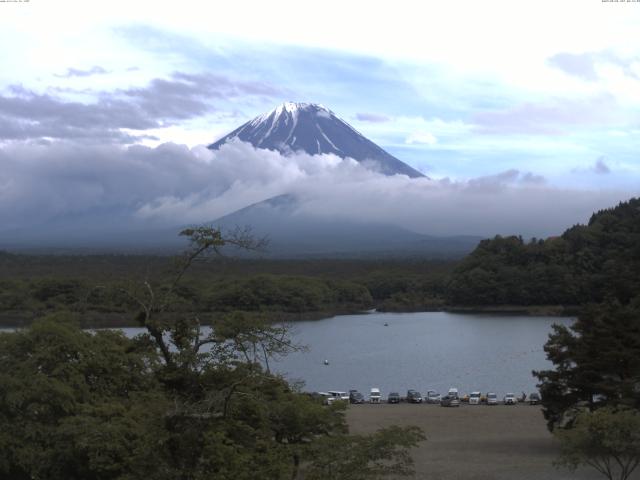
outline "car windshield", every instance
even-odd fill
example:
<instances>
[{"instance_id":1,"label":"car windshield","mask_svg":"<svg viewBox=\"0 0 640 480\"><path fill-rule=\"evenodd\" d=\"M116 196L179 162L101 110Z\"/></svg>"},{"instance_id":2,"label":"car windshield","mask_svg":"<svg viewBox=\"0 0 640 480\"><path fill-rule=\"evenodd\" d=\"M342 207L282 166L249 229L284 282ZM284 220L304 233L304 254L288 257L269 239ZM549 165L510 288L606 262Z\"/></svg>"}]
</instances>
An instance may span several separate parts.
<instances>
[{"instance_id":1,"label":"car windshield","mask_svg":"<svg viewBox=\"0 0 640 480\"><path fill-rule=\"evenodd\" d=\"M478 392L473 392L475 393L471 393L470 396L473 397L480 397L480 393Z\"/></svg>"}]
</instances>

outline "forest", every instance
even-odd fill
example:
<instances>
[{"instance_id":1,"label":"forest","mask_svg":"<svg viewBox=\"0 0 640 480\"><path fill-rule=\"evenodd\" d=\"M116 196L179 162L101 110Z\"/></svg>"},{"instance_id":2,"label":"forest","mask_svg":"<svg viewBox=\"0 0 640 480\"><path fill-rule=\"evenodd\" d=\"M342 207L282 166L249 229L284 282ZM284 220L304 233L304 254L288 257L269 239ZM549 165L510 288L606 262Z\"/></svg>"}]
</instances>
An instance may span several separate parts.
<instances>
[{"instance_id":1,"label":"forest","mask_svg":"<svg viewBox=\"0 0 640 480\"><path fill-rule=\"evenodd\" d=\"M475 250L455 267L447 281L446 292L446 303L454 305L582 305L592 302L600 302L609 297L614 297L626 303L640 291L640 201L636 198L593 214L587 225L576 225L568 229L560 236L526 241L521 237L498 237L482 241Z\"/></svg>"},{"instance_id":2,"label":"forest","mask_svg":"<svg viewBox=\"0 0 640 480\"><path fill-rule=\"evenodd\" d=\"M255 312L276 320L309 319L376 309L383 311L407 311L520 308L524 313L529 306L557 306L551 312L575 312L582 305L614 296L627 303L640 288L640 199L632 199L615 207L594 213L587 225L575 225L556 237L526 240L519 236L499 236L482 241L472 253L460 261L424 258L275 260L220 257L195 264L182 281L172 308L177 311L188 309L200 313L204 318L231 311ZM78 315L84 326L120 326L132 324L136 306L126 294L129 284L149 278L161 280L171 272L172 261L170 257L133 255L25 255L0 252L0 325L26 325L50 313L62 310Z\"/></svg>"},{"instance_id":3,"label":"forest","mask_svg":"<svg viewBox=\"0 0 640 480\"><path fill-rule=\"evenodd\" d=\"M191 309L204 317L237 310L262 314L274 319L320 318L341 313L359 312L375 308L382 310L430 310L438 308L443 304L445 280L455 264L451 261L422 259L388 260L349 260L345 259L289 260L250 259L220 257L195 264L185 276L176 294L173 310ZM170 257L131 255L95 255L83 256L25 255L0 253L0 325L26 325L36 319L61 310L77 314L84 326L119 326L135 324L132 316L138 306L125 294L131 283L149 278L158 281L166 280L171 274L173 261Z\"/></svg>"}]
</instances>

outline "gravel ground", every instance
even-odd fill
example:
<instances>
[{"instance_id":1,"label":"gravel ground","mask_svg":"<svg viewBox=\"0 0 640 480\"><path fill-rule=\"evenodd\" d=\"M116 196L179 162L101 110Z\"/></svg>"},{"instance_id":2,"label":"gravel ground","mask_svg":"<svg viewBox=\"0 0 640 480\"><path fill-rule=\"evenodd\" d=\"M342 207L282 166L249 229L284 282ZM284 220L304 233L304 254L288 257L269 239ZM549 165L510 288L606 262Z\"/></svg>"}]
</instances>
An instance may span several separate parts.
<instances>
[{"instance_id":1,"label":"gravel ground","mask_svg":"<svg viewBox=\"0 0 640 480\"><path fill-rule=\"evenodd\" d=\"M540 407L522 404L514 406L471 406L463 404L458 408L444 408L437 405L418 404L378 405L351 405L346 414L351 433L371 433L379 428L394 425L417 425L423 429L428 439L414 450L416 474L415 478L433 480L502 480L578 480L604 479L598 473L589 469L581 469L574 473L564 469L556 469L552 464L558 452L554 439L548 431ZM640 479L640 471L635 471L632 479Z\"/></svg>"}]
</instances>

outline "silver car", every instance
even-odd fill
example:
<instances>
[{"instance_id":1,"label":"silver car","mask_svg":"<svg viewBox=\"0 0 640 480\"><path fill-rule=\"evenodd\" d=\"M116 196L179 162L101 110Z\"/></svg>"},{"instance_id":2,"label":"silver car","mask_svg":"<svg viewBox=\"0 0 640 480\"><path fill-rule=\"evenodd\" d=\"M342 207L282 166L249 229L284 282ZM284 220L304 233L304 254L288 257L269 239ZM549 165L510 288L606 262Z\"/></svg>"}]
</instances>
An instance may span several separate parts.
<instances>
[{"instance_id":1,"label":"silver car","mask_svg":"<svg viewBox=\"0 0 640 480\"><path fill-rule=\"evenodd\" d=\"M443 397L442 396L440 403L441 406L446 407L459 407L460 405L460 401L458 397L454 396L447 395Z\"/></svg>"},{"instance_id":2,"label":"silver car","mask_svg":"<svg viewBox=\"0 0 640 480\"><path fill-rule=\"evenodd\" d=\"M441 403L440 402L441 398L440 394L434 391L431 390L426 393L425 399L426 403L435 404Z\"/></svg>"}]
</instances>

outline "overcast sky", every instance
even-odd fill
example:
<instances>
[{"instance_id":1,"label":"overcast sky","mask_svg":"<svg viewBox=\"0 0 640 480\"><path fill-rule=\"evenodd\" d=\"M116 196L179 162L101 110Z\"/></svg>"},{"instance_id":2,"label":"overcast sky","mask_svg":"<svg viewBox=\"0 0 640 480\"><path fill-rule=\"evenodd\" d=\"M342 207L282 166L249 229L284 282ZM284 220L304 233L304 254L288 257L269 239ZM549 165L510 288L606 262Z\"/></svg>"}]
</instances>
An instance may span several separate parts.
<instances>
[{"instance_id":1,"label":"overcast sky","mask_svg":"<svg viewBox=\"0 0 640 480\"><path fill-rule=\"evenodd\" d=\"M491 183L508 184L534 205L530 191L553 192L574 206L558 222L584 221L587 208L637 195L640 176L640 2L604 2L600 0L526 1L385 2L361 1L106 2L32 0L26 3L0 3L0 216L4 228L17 228L31 221L112 206L135 217L177 215L179 205L196 220L231 211L250 198L295 188L282 179L232 199L231 193L256 180L245 169L232 172L210 163L196 146L210 143L252 118L284 101L321 102L373 141L427 175L448 192ZM505 199L497 196L490 201L496 205Z\"/></svg>"}]
</instances>

